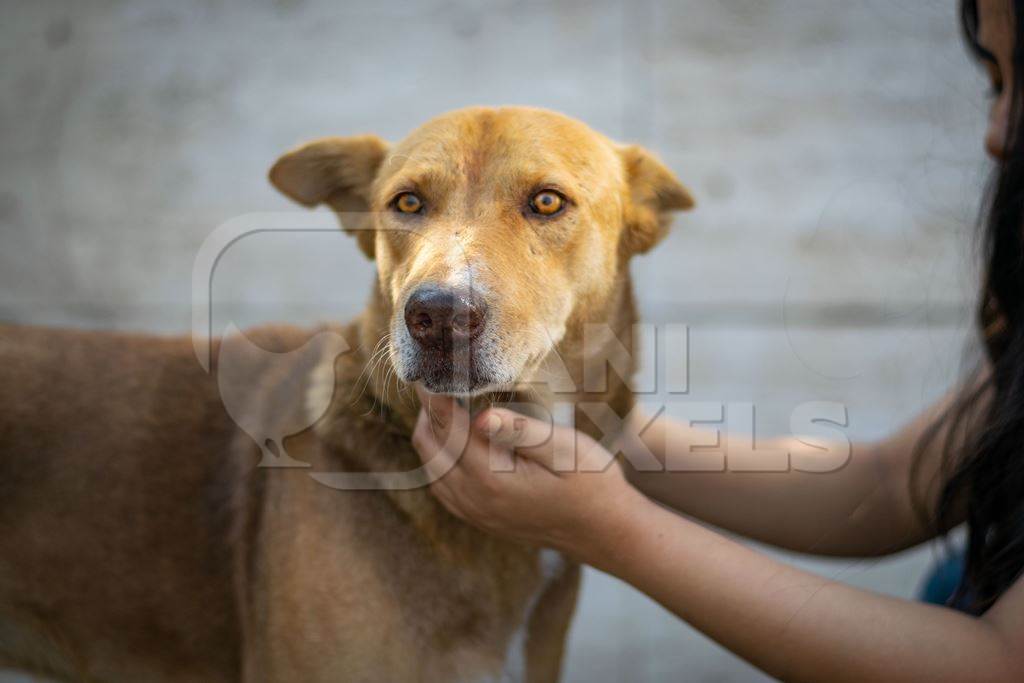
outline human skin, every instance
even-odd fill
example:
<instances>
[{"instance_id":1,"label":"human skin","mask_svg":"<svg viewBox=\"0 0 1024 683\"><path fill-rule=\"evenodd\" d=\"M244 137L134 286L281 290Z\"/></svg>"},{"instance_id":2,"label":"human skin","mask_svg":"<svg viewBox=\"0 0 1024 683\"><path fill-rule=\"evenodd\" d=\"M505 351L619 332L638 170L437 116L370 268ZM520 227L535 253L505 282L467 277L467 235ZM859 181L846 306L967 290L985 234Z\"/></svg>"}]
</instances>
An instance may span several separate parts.
<instances>
[{"instance_id":1,"label":"human skin","mask_svg":"<svg viewBox=\"0 0 1024 683\"><path fill-rule=\"evenodd\" d=\"M431 486L435 496L457 516L489 532L556 549L630 583L699 630L769 674L790 681L1015 681L1024 680L1024 580L1019 581L979 619L953 610L875 594L793 568L666 510L628 483L618 464L607 466L609 454L584 435L500 409L489 409L472 419L451 397L420 394L426 409L421 415L412 439L428 470L439 475ZM578 467L568 472L554 467L554 455L574 448ZM494 457L515 459L515 470L491 468Z\"/></svg>"},{"instance_id":2,"label":"human skin","mask_svg":"<svg viewBox=\"0 0 1024 683\"><path fill-rule=\"evenodd\" d=\"M423 406L413 440L427 468L441 475L432 485L433 493L455 515L490 532L557 549L635 586L696 628L771 675L785 680L1024 681L1024 579L1017 580L982 617L863 591L786 565L676 514L666 506L749 537L794 550L832 555L873 556L894 552L929 539L933 534L912 504L914 490L934 512L936 488L919 488L940 472L942 434L920 455L920 470L911 478L915 443L964 387L953 392L885 440L853 445L849 463L839 471L825 475L802 473L710 473L660 472L625 475L609 454L584 435L495 408L471 418L449 397L420 393ZM1010 9L1005 0L979 0L979 40L993 91L985 148L997 160L1004 156L1011 100L1013 38ZM661 416L641 434L642 441L663 462L670 450L689 447L695 432ZM578 467L569 472L553 466L554 453L574 449ZM495 456L516 462L514 471L494 471L490 464ZM786 438L763 444L766 449L788 448Z\"/></svg>"}]
</instances>

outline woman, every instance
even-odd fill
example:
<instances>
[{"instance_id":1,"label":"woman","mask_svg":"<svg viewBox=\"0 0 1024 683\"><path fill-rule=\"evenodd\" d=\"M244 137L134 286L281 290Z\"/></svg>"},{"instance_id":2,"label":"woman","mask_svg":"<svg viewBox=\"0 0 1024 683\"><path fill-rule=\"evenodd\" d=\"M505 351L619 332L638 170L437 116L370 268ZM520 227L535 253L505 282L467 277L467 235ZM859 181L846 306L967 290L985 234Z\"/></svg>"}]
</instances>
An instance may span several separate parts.
<instances>
[{"instance_id":1,"label":"woman","mask_svg":"<svg viewBox=\"0 0 1024 683\"><path fill-rule=\"evenodd\" d=\"M1024 87L1024 0L975 0L962 4L963 25L972 51L988 70L994 96L985 147L1000 164L985 229L986 268L978 314L986 360L973 379L886 441L855 445L848 466L827 476L793 472L786 475L743 473L711 478L675 472L631 474L631 486L617 465L599 473L587 472L587 462L602 463L609 456L587 438L561 428L541 447L521 447L548 436L551 426L492 408L469 422L468 442L455 467L432 486L437 496L453 513L491 532L558 549L633 584L698 629L773 676L789 680L1024 681L1024 363L1024 136L1019 135ZM964 575L948 608L896 599L853 588L785 565L664 509L664 505L752 538L794 550L836 555L880 555L913 546L967 522L968 540ZM451 399L420 394L431 415L422 412L413 440L428 467L459 455L445 451L443 432L469 420ZM641 435L646 447L660 456L693 438L686 429L661 418ZM489 449L500 448L519 456L515 472L492 473L488 466ZM579 467L573 472L554 472L551 453L576 443Z\"/></svg>"}]
</instances>

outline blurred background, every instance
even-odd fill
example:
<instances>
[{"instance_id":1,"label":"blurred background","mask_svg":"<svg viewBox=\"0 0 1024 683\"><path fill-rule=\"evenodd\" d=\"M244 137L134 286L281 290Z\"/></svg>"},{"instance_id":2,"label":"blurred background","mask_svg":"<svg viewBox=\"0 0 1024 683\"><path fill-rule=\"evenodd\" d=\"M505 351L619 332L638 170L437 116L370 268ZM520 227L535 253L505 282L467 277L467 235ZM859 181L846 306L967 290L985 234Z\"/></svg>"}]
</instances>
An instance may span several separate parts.
<instances>
[{"instance_id":1,"label":"blurred background","mask_svg":"<svg viewBox=\"0 0 1024 683\"><path fill-rule=\"evenodd\" d=\"M758 435L786 432L792 408L812 399L844 402L853 439L881 437L942 393L961 371L975 283L973 226L988 169L982 154L986 86L960 45L955 0L727 0L630 0L544 3L491 0L332 2L325 0L4 2L0 41L0 320L177 333L190 330L191 272L200 244L219 224L248 212L291 209L264 179L279 153L312 137L373 132L395 141L431 116L466 105L528 104L560 110L619 140L640 143L657 152L695 194L699 208L681 217L662 245L633 264L645 320L690 325L689 396L649 396L650 401L754 402ZM311 322L352 318L365 302L374 268L341 232L252 236L225 252L213 281L214 332L264 321ZM750 681L764 678L619 581L588 571L568 651L565 681ZM937 549L926 547L883 560L835 561L787 558L816 572L887 593L912 597Z\"/></svg>"}]
</instances>

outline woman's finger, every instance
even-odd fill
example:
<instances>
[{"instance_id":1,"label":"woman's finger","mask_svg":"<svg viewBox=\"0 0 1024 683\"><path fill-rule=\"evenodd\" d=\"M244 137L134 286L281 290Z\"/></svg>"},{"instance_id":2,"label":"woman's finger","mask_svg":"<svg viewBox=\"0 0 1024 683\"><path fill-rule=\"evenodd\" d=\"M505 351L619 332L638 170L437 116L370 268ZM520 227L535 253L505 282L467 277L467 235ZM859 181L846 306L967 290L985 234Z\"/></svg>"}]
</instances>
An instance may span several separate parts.
<instances>
[{"instance_id":1,"label":"woman's finger","mask_svg":"<svg viewBox=\"0 0 1024 683\"><path fill-rule=\"evenodd\" d=\"M450 473L456 467L458 459L458 453L453 454L445 449L435 432L430 420L425 410L421 410L412 436L413 445L421 460L431 482L437 482Z\"/></svg>"},{"instance_id":2,"label":"woman's finger","mask_svg":"<svg viewBox=\"0 0 1024 683\"><path fill-rule=\"evenodd\" d=\"M415 384L414 386L423 408L427 413L434 427L440 431L446 431L451 421L456 401L450 396L431 393L419 384Z\"/></svg>"},{"instance_id":3,"label":"woman's finger","mask_svg":"<svg viewBox=\"0 0 1024 683\"><path fill-rule=\"evenodd\" d=\"M421 414L426 414L429 420L429 426L441 448L451 455L457 458L463 454L467 447L470 437L470 414L450 396L431 393L417 384L416 389L421 401Z\"/></svg>"},{"instance_id":4,"label":"woman's finger","mask_svg":"<svg viewBox=\"0 0 1024 683\"><path fill-rule=\"evenodd\" d=\"M491 408L478 415L474 422L474 431L496 443L513 450L518 455L532 459L555 473L575 470L576 461L577 431L567 428L561 427L502 408Z\"/></svg>"}]
</instances>

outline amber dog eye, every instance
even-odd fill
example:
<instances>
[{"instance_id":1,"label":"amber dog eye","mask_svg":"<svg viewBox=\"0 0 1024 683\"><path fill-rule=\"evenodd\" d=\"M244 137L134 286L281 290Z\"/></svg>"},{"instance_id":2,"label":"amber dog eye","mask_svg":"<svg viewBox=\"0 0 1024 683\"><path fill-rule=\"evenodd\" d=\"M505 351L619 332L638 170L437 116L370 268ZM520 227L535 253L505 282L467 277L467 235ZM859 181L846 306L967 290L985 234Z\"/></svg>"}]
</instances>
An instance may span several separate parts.
<instances>
[{"instance_id":1,"label":"amber dog eye","mask_svg":"<svg viewBox=\"0 0 1024 683\"><path fill-rule=\"evenodd\" d=\"M423 207L423 201L415 194L410 192L406 192L399 195L394 202L395 207L402 213L409 214L414 214L420 212Z\"/></svg>"},{"instance_id":2,"label":"amber dog eye","mask_svg":"<svg viewBox=\"0 0 1024 683\"><path fill-rule=\"evenodd\" d=\"M559 194L551 190L544 190L534 195L530 201L530 207L533 212L545 216L550 216L555 214L562 210L566 200Z\"/></svg>"}]
</instances>

